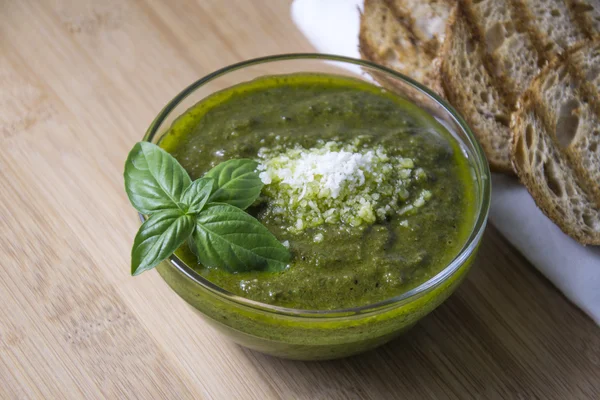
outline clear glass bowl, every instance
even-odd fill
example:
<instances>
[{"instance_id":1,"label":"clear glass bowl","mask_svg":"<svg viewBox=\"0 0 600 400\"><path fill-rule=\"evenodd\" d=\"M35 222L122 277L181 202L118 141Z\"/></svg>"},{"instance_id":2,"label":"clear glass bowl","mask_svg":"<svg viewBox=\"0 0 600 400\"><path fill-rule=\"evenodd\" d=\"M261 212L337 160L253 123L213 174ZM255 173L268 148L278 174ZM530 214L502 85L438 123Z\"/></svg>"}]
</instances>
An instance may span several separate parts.
<instances>
[{"instance_id":1,"label":"clear glass bowl","mask_svg":"<svg viewBox=\"0 0 600 400\"><path fill-rule=\"evenodd\" d=\"M337 56L318 54L286 54L245 61L216 71L192 84L167 104L150 126L144 140L157 143L174 121L190 107L215 92L264 75L285 74L300 72L333 73L355 77L378 85L382 82L387 88L419 105L445 126L460 144L470 164L475 190L475 217L470 236L461 251L453 261L432 278L407 292L371 305L330 311L290 309L261 303L237 296L209 282L174 255L157 267L158 272L171 288L200 313L213 326L235 342L248 348L279 357L308 360L340 358L368 350L387 342L412 326L442 303L461 283L472 264L487 221L491 187L488 164L482 150L465 122L455 110L430 90L407 77L384 67L365 61Z\"/></svg>"}]
</instances>

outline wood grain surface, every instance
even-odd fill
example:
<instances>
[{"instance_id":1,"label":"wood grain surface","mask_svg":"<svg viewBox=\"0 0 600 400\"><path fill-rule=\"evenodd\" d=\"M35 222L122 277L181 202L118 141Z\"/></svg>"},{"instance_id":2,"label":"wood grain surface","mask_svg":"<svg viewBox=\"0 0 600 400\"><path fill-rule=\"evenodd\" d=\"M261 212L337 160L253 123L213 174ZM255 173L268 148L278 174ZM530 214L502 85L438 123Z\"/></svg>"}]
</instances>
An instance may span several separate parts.
<instances>
[{"instance_id":1,"label":"wood grain surface","mask_svg":"<svg viewBox=\"0 0 600 400\"><path fill-rule=\"evenodd\" d=\"M244 59L276 53L313 50L289 19L289 1L277 0L102 0L0 0L0 399L156 398L257 399L419 399L426 398L585 399L600 398L600 330L541 276L491 226L486 233L478 261L467 281L454 296L403 338L368 354L331 362L296 362L279 360L243 349L218 336L153 271L132 279L129 275L129 250L139 222L123 191L122 168L127 153L165 103L191 82L217 68Z\"/></svg>"}]
</instances>

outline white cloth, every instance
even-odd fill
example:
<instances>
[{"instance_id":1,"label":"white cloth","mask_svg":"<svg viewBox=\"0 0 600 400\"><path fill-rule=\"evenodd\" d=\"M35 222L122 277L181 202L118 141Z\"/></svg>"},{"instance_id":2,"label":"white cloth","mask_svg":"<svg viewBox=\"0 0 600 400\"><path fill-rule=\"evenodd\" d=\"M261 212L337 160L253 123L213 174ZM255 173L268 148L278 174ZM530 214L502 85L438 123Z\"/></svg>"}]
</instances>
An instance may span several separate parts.
<instances>
[{"instance_id":1,"label":"white cloth","mask_svg":"<svg viewBox=\"0 0 600 400\"><path fill-rule=\"evenodd\" d=\"M600 326L600 246L582 246L567 236L540 211L527 191L513 178L494 174L492 181L493 191L490 220L507 239L537 268L572 301L596 321ZM315 47L320 52L359 58L358 45L359 19L359 11L362 7L363 0L295 0L291 8L292 17L295 23Z\"/></svg>"}]
</instances>

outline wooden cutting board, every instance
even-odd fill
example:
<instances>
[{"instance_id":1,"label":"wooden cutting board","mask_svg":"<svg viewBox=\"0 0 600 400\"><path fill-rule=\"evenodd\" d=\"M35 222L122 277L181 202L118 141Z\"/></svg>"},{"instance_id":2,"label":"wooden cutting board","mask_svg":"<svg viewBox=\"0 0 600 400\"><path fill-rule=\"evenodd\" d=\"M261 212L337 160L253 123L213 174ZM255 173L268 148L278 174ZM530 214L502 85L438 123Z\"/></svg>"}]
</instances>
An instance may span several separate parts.
<instances>
[{"instance_id":1,"label":"wooden cutting board","mask_svg":"<svg viewBox=\"0 0 600 400\"><path fill-rule=\"evenodd\" d=\"M491 226L486 233L477 265L457 293L409 334L378 350L345 360L306 363L278 360L242 349L219 336L161 281L156 271L132 279L129 275L129 252L138 221L123 191L122 170L125 156L164 104L185 86L213 70L244 59L276 53L313 50L289 19L289 1L147 0L3 0L0 7L0 398L178 398L252 399L445 398L600 398L600 330L529 265Z\"/></svg>"}]
</instances>

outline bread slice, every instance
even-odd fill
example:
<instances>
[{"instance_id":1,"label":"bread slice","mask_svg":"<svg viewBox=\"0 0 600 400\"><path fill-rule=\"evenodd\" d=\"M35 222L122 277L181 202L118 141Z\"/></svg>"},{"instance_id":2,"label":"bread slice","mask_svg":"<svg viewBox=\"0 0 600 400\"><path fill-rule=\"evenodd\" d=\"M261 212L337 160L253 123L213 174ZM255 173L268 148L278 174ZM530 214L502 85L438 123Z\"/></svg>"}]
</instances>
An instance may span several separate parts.
<instances>
[{"instance_id":1,"label":"bread slice","mask_svg":"<svg viewBox=\"0 0 600 400\"><path fill-rule=\"evenodd\" d=\"M454 22L448 26L449 32L445 37L446 44L441 69L441 77L445 95L470 124L483 147L493 170L510 171L510 147L506 140L510 135L507 129L510 116L516 108L516 102L542 66L579 40L590 39L591 35L577 25L576 15L567 0L459 0ZM466 47L471 47L475 51L464 53Z\"/></svg>"},{"instance_id":2,"label":"bread slice","mask_svg":"<svg viewBox=\"0 0 600 400\"><path fill-rule=\"evenodd\" d=\"M600 207L600 152L596 152L600 138L593 133L600 131L600 121L596 116L591 104L578 80L569 70L572 66L567 65L568 59L563 62L553 66L530 88L534 91L530 96L538 114L542 120L549 127L548 131L558 148L567 158L571 167L575 172L583 186L596 198Z\"/></svg>"},{"instance_id":3,"label":"bread slice","mask_svg":"<svg viewBox=\"0 0 600 400\"><path fill-rule=\"evenodd\" d=\"M482 145L493 170L510 173L513 169L510 161L509 128L510 115L516 108L516 102L542 67L573 44L583 39L589 40L598 34L597 23L600 19L600 0L365 0L365 9L361 23L360 49L363 57L397 70L429 86L446 97L455 108L464 116ZM447 29L445 34L440 33L442 25ZM595 68L590 67L593 76Z\"/></svg>"},{"instance_id":4,"label":"bread slice","mask_svg":"<svg viewBox=\"0 0 600 400\"><path fill-rule=\"evenodd\" d=\"M515 104L520 94L525 91L534 77L539 71L540 57L527 31L526 22L519 14L519 9L512 6L510 0L466 0L462 2L468 22L474 29L481 40L485 50L484 62L487 63L488 70L493 78L500 81L505 95L509 104Z\"/></svg>"},{"instance_id":5,"label":"bread slice","mask_svg":"<svg viewBox=\"0 0 600 400\"><path fill-rule=\"evenodd\" d=\"M595 60L600 50L600 42L594 42L572 50L548 65L532 83L519 102L517 111L512 117L512 159L517 173L534 198L537 204L562 230L582 243L600 245L600 115L598 86L592 90L582 78L586 72L581 60L587 60L588 64Z\"/></svg>"},{"instance_id":6,"label":"bread slice","mask_svg":"<svg viewBox=\"0 0 600 400\"><path fill-rule=\"evenodd\" d=\"M426 43L422 42L419 37L427 36L426 32L414 28L410 21L400 12L395 10L389 0L365 0L361 21L359 39L359 50L362 57L395 70L424 84L440 94L442 89L439 83L439 70L440 62L437 58L436 52L441 43L432 44L440 39L436 36L431 36ZM417 3L417 0L395 0L394 4L398 7L401 3L408 6L412 3Z\"/></svg>"},{"instance_id":7,"label":"bread slice","mask_svg":"<svg viewBox=\"0 0 600 400\"><path fill-rule=\"evenodd\" d=\"M461 10L457 8L451 16L449 28L445 40L441 70L441 79L444 90L449 101L461 113L473 130L485 152L491 167L498 171L511 172L512 168L510 160L509 142L510 134L509 130L510 110L506 105L503 98L494 85L492 78L485 67L483 61L484 50L478 38L472 34L467 20Z\"/></svg>"}]
</instances>

